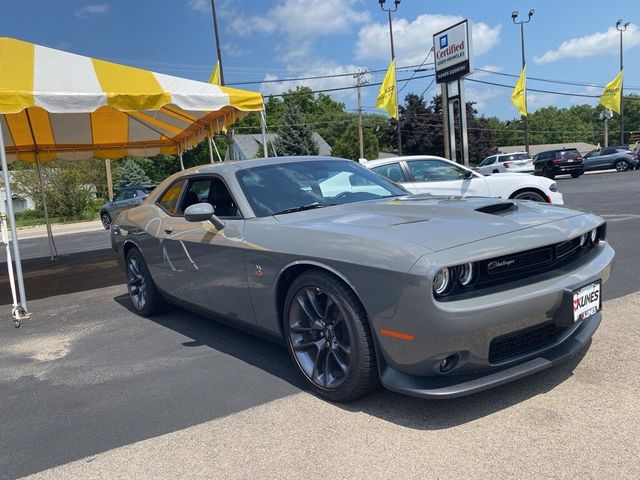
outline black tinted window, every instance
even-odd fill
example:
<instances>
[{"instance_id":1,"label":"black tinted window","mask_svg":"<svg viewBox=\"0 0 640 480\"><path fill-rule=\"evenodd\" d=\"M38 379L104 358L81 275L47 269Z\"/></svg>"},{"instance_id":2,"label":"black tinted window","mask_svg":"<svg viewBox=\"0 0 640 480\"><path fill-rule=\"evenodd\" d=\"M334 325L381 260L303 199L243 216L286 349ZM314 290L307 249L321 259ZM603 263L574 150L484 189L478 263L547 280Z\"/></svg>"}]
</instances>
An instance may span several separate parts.
<instances>
[{"instance_id":1,"label":"black tinted window","mask_svg":"<svg viewBox=\"0 0 640 480\"><path fill-rule=\"evenodd\" d=\"M378 174L383 176L395 182L403 182L407 180L401 168L399 163L392 163L385 165L381 166L372 168L371 170Z\"/></svg>"},{"instance_id":2,"label":"black tinted window","mask_svg":"<svg viewBox=\"0 0 640 480\"><path fill-rule=\"evenodd\" d=\"M171 214L175 214L177 206L185 181L184 178L173 183L164 193L160 199L157 203L167 212Z\"/></svg>"},{"instance_id":3,"label":"black tinted window","mask_svg":"<svg viewBox=\"0 0 640 480\"><path fill-rule=\"evenodd\" d=\"M575 149L567 149L569 150L564 150L559 152L559 156L563 158L580 156L580 153Z\"/></svg>"}]
</instances>

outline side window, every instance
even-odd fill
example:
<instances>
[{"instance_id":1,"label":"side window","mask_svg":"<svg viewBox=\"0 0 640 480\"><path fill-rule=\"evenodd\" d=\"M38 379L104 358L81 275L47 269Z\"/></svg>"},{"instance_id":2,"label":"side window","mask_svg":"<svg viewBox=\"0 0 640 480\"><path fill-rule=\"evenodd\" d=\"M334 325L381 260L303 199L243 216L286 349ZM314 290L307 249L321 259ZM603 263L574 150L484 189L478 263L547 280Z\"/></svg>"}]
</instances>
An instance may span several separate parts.
<instances>
[{"instance_id":1,"label":"side window","mask_svg":"<svg viewBox=\"0 0 640 480\"><path fill-rule=\"evenodd\" d=\"M399 163L393 163L389 164L376 167L372 168L371 170L378 174L383 176L394 182L406 182L406 177L401 168Z\"/></svg>"},{"instance_id":2,"label":"side window","mask_svg":"<svg viewBox=\"0 0 640 480\"><path fill-rule=\"evenodd\" d=\"M163 208L167 213L172 214L176 213L177 204L184 185L186 181L182 179L173 183L164 193L158 201L157 204Z\"/></svg>"},{"instance_id":3,"label":"side window","mask_svg":"<svg viewBox=\"0 0 640 480\"><path fill-rule=\"evenodd\" d=\"M178 213L183 214L185 209L194 204L201 203L208 203L213 206L215 215L225 218L237 218L241 217L240 213L228 189L222 180L218 178L196 178L190 180L188 188L183 196Z\"/></svg>"},{"instance_id":4,"label":"side window","mask_svg":"<svg viewBox=\"0 0 640 480\"><path fill-rule=\"evenodd\" d=\"M416 181L437 181L458 180L463 179L465 170L460 167L438 160L415 160L407 162L407 163Z\"/></svg>"},{"instance_id":5,"label":"side window","mask_svg":"<svg viewBox=\"0 0 640 480\"><path fill-rule=\"evenodd\" d=\"M115 196L113 200L116 201L120 201L125 199L125 197L126 191L119 191Z\"/></svg>"},{"instance_id":6,"label":"side window","mask_svg":"<svg viewBox=\"0 0 640 480\"><path fill-rule=\"evenodd\" d=\"M481 163L480 167L481 166L486 166L490 165L495 162L496 158L495 156L492 156L487 158Z\"/></svg>"},{"instance_id":7,"label":"side window","mask_svg":"<svg viewBox=\"0 0 640 480\"><path fill-rule=\"evenodd\" d=\"M616 154L618 150L609 148L607 149L603 149L601 155L609 155Z\"/></svg>"}]
</instances>

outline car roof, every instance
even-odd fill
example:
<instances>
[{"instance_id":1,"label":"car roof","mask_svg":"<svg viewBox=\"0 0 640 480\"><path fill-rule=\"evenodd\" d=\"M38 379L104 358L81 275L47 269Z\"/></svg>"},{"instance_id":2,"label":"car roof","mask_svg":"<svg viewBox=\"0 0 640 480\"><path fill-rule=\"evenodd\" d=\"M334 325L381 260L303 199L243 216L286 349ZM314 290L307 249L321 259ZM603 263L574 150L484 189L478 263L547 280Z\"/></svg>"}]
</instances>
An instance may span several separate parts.
<instances>
[{"instance_id":1,"label":"car roof","mask_svg":"<svg viewBox=\"0 0 640 480\"><path fill-rule=\"evenodd\" d=\"M450 161L445 158L439 156L431 155L415 155L411 156L399 156L386 158L367 161L364 165L368 168L395 163L402 161L421 160L441 160Z\"/></svg>"},{"instance_id":2,"label":"car roof","mask_svg":"<svg viewBox=\"0 0 640 480\"><path fill-rule=\"evenodd\" d=\"M514 152L504 153L499 153L491 155L488 157L486 158L488 158L491 156L501 156L519 154L529 154L525 151L518 151Z\"/></svg>"}]
</instances>

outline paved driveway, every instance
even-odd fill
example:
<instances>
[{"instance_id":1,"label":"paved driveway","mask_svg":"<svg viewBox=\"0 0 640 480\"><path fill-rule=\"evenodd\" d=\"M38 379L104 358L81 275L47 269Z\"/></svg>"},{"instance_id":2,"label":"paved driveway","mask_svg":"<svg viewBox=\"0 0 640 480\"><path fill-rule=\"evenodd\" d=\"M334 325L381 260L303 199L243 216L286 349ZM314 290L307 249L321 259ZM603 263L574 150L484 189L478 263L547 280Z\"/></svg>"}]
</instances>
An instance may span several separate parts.
<instances>
[{"instance_id":1,"label":"paved driveway","mask_svg":"<svg viewBox=\"0 0 640 480\"><path fill-rule=\"evenodd\" d=\"M178 309L150 320L138 317L129 310L121 275L105 249L68 255L53 263L46 259L29 260L25 266L34 317L16 331L8 320L0 324L0 478L12 478L33 473L39 478L282 478L288 476L307 478L575 478L640 478L640 361L640 324L637 273L640 261L636 246L640 224L639 171L622 174L591 175L575 180L559 180L569 205L605 213L610 223L610 239L619 254L613 278L607 285L604 320L590 347L571 361L509 385L461 399L446 401L423 401L381 391L351 405L332 405L304 392L283 347ZM607 191L598 191L604 177ZM6 296L6 277L0 291Z\"/></svg>"}]
</instances>

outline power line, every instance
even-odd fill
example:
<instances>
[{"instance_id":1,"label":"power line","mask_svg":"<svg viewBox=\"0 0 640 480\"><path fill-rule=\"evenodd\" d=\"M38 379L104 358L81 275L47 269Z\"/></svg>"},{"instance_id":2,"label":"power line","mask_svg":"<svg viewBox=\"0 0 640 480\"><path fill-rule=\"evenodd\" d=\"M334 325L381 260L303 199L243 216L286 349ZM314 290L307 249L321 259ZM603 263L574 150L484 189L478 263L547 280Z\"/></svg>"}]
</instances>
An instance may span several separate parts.
<instances>
[{"instance_id":1,"label":"power line","mask_svg":"<svg viewBox=\"0 0 640 480\"><path fill-rule=\"evenodd\" d=\"M409 81L414 78L415 74L419 71L428 59L431 54L433 51L433 47L432 47L427 54L420 65L419 65L417 69L415 69L412 75L398 91L398 95L407 85Z\"/></svg>"}]
</instances>

